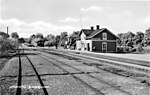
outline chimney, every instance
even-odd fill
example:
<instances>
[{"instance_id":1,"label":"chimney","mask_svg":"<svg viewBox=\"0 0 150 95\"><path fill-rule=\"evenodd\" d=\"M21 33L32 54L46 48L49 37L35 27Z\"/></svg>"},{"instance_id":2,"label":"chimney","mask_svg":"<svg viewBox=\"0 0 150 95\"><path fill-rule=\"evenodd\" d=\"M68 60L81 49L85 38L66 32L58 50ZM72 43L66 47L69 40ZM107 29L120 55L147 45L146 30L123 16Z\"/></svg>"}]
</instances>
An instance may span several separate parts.
<instances>
[{"instance_id":1,"label":"chimney","mask_svg":"<svg viewBox=\"0 0 150 95\"><path fill-rule=\"evenodd\" d=\"M94 28L95 27L91 26L91 30L94 30Z\"/></svg>"},{"instance_id":2,"label":"chimney","mask_svg":"<svg viewBox=\"0 0 150 95\"><path fill-rule=\"evenodd\" d=\"M97 30L101 28L100 27L99 25L96 25L96 28Z\"/></svg>"}]
</instances>

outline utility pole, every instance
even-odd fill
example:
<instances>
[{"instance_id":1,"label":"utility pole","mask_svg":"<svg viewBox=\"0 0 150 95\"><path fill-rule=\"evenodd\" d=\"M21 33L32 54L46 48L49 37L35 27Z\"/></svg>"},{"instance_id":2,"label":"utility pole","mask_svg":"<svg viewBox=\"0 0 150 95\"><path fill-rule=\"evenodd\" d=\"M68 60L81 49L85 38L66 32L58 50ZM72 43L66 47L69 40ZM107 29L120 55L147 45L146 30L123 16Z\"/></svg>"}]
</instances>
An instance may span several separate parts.
<instances>
[{"instance_id":1,"label":"utility pole","mask_svg":"<svg viewBox=\"0 0 150 95\"><path fill-rule=\"evenodd\" d=\"M82 12L80 15L80 27L82 30L82 23L83 25L82 20Z\"/></svg>"},{"instance_id":2,"label":"utility pole","mask_svg":"<svg viewBox=\"0 0 150 95\"><path fill-rule=\"evenodd\" d=\"M2 1L0 0L0 20L2 17Z\"/></svg>"},{"instance_id":3,"label":"utility pole","mask_svg":"<svg viewBox=\"0 0 150 95\"><path fill-rule=\"evenodd\" d=\"M9 31L9 27L7 25L7 35Z\"/></svg>"}]
</instances>

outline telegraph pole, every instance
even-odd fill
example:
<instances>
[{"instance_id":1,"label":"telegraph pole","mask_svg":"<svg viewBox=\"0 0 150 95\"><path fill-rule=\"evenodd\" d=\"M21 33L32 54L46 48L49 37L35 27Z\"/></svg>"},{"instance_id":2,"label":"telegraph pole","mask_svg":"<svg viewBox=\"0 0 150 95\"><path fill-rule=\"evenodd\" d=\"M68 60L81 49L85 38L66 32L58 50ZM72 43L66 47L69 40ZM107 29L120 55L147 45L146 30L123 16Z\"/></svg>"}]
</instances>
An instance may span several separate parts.
<instances>
[{"instance_id":1,"label":"telegraph pole","mask_svg":"<svg viewBox=\"0 0 150 95\"><path fill-rule=\"evenodd\" d=\"M2 19L2 1L0 0L0 19Z\"/></svg>"},{"instance_id":2,"label":"telegraph pole","mask_svg":"<svg viewBox=\"0 0 150 95\"><path fill-rule=\"evenodd\" d=\"M7 25L7 35L9 31L9 27Z\"/></svg>"},{"instance_id":3,"label":"telegraph pole","mask_svg":"<svg viewBox=\"0 0 150 95\"><path fill-rule=\"evenodd\" d=\"M82 23L83 25L82 20L82 12L80 15L80 26L82 30Z\"/></svg>"}]
</instances>

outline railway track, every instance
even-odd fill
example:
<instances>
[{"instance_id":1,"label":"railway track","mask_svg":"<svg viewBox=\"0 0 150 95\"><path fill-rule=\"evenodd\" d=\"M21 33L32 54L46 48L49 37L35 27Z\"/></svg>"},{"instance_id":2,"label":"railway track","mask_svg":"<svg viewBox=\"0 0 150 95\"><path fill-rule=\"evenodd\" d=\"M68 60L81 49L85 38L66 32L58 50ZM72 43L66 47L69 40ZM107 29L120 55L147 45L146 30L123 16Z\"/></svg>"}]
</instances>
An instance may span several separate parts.
<instances>
[{"instance_id":1,"label":"railway track","mask_svg":"<svg viewBox=\"0 0 150 95\"><path fill-rule=\"evenodd\" d=\"M35 73L38 80L43 90L43 93L46 95L48 95L47 89L45 87L44 89L44 84L42 78L41 80L40 76L46 76L65 75L69 75L73 77L76 80L80 82L84 85L89 88L96 93L94 94L97 95L105 95L105 93L99 89L98 90L99 84L98 86L94 86L92 82L93 80L96 81L101 84L105 84L111 88L115 90L113 91L116 92L121 93L116 95L135 95L131 92L129 91L124 89L117 85L115 85L108 81L97 77L92 75L93 74L100 74L100 72L93 72L89 71L89 72L73 66L68 62L67 63L60 60L59 61L59 57L68 60L72 60L78 62L83 65L86 66L97 68L98 70L103 71L107 73L111 73L116 75L119 76L123 77L127 77L135 79L139 81L143 81L135 78L130 75L126 74L126 75L119 73L113 71L106 68L103 68L104 64L102 64L92 63L92 59L89 60L91 60L89 63L88 59L87 61L84 61L89 58L87 58L80 56L68 53L45 50L37 50L39 51L35 52L39 58L40 58L47 61L47 62L60 69L63 71L64 71L64 73L58 74L45 74L39 75L37 71L35 66L33 65L35 64L34 60L30 61L32 60L25 54L24 54L26 58L30 64L30 65ZM21 95L21 90L22 76L23 78L22 71L22 64L21 55L18 51L19 59L19 66L18 81L17 85L18 87L16 91L16 95ZM144 80L144 85L150 86L148 82ZM86 81L85 78L89 79L93 79L91 80ZM74 70L77 72L72 72L69 70ZM67 67L67 68L62 67L64 66ZM53 57L51 56L49 55L53 55ZM69 68L71 68L70 69L66 69ZM58 55L58 60L57 58ZM86 59L84 60L82 59ZM110 93L109 95L111 95ZM143 95L145 95L144 93ZM57 57L54 57L55 56Z\"/></svg>"},{"instance_id":2,"label":"railway track","mask_svg":"<svg viewBox=\"0 0 150 95\"><path fill-rule=\"evenodd\" d=\"M96 95L104 95L104 94L95 88L90 85L79 78L73 75L76 74L83 74L84 72L83 71L79 70L76 68L70 66L66 64L64 64L64 63L52 58L51 59L55 60L59 62L64 65L68 66L79 71L81 71L80 73L71 73L65 69L53 62L47 59L48 58L51 58L49 57L44 55L45 57L39 56L45 60L49 61L51 63L55 66L59 68L65 72L67 72L63 74L66 75L70 75L76 79L78 81L79 81L89 88L95 91ZM45 58L46 56L47 58Z\"/></svg>"},{"instance_id":3,"label":"railway track","mask_svg":"<svg viewBox=\"0 0 150 95\"><path fill-rule=\"evenodd\" d=\"M147 67L150 67L150 62L148 61L140 60L130 59L118 57L109 56L105 55L93 54L86 52L82 52L78 51L80 52L75 51L65 52L68 50L61 51L63 50L57 50L64 53L75 54L85 55L88 56L86 55L98 58L101 58L111 60L122 62L128 63L132 64L139 65ZM48 49L47 48L47 50L48 50Z\"/></svg>"},{"instance_id":4,"label":"railway track","mask_svg":"<svg viewBox=\"0 0 150 95\"><path fill-rule=\"evenodd\" d=\"M97 67L98 68L109 72L112 73L123 76L128 77L135 79L139 81L141 81L141 83L145 83L150 86L150 81L149 81L139 78L136 77L143 77L143 76L148 78L148 80L150 79L150 75L149 73L150 71L141 69L142 68L136 68L137 65L135 65L135 67L129 66L128 65L124 65L117 63L110 62L104 61L100 59L94 58L88 58L88 56L85 56L81 55L68 52L60 51L62 55L63 54L71 57L72 56L78 57L77 56L79 57L77 58L83 58L87 59L87 58L89 59L96 60L100 62L107 63L105 64L93 63L91 62L83 61L83 65L84 64L91 66L92 66L92 65ZM150 69L148 65L143 65L143 69L145 66L145 68L149 68ZM132 63L130 59L130 64L134 64L132 65L134 66L135 63L134 62ZM110 68L104 68L102 67L106 65L108 67ZM120 68L115 68L118 66ZM55 54L54 51L53 54ZM58 51L57 53L59 53ZM107 59L109 59L108 57ZM141 62L140 60L139 62ZM143 60L142 62L144 62ZM108 62L108 66L107 64ZM135 71L136 69L136 73ZM113 59L112 60L113 62ZM125 61L126 63L126 60ZM128 63L128 60L127 61ZM124 68L121 68L122 67Z\"/></svg>"},{"instance_id":5,"label":"railway track","mask_svg":"<svg viewBox=\"0 0 150 95\"><path fill-rule=\"evenodd\" d=\"M91 55L88 53L72 52L58 51L64 53L64 54L68 54L74 56L78 56L86 58L93 59L103 62L105 62L105 63L114 65L131 69L135 69L135 70L147 73L150 73L150 69L149 66L150 68L150 63L147 61L136 60L123 58L119 58L110 56L98 55L93 54Z\"/></svg>"},{"instance_id":6,"label":"railway track","mask_svg":"<svg viewBox=\"0 0 150 95\"><path fill-rule=\"evenodd\" d=\"M56 66L63 70L74 77L76 79L84 83L85 84L87 84L85 85L95 90L100 93L102 93L99 95L103 95L105 94L95 88L91 86L87 83L83 81L80 77L74 76L77 74L83 74L89 77L98 81L106 84L119 91L125 94L126 95L133 95L131 93L119 88L120 87L114 86L116 85L111 84L108 82L104 80L102 80L91 75L89 74L92 72L85 72L79 69L69 65L63 62L49 56L45 55L42 55L45 57L40 56L43 58L48 61L50 61L50 63L51 63ZM61 67L57 64L51 61L48 59L52 59L58 62L59 62L59 64L65 65L80 72L82 73L71 73L66 70L65 69ZM85 63L84 65L86 65ZM45 58L46 57L48 58Z\"/></svg>"},{"instance_id":7,"label":"railway track","mask_svg":"<svg viewBox=\"0 0 150 95\"><path fill-rule=\"evenodd\" d=\"M147 62L144 66L144 62L142 66L141 64L143 63L137 65L137 64L134 63L137 61L137 60L132 63L130 59L130 61L131 62L127 63L128 62L127 58L123 63L123 59L122 61L118 60L118 61L113 61L118 59L114 59L116 58L111 59L111 61L108 57L107 59L109 59L109 60L104 60L107 58L102 58L104 57L100 58L102 57L99 58L95 57L97 58L93 57L90 57L94 55L89 56L75 53L70 52L62 51L59 50L54 52L53 50L48 50L46 50L50 52L51 51L51 53L58 55L58 54L62 55L73 56L87 59L96 60L100 62L106 63L108 63L104 65L119 66L119 69L121 67L131 69L132 70L133 69L140 72L147 74L149 74L150 72L150 70L148 62L146 61ZM94 64L96 63L93 64L92 62L89 64L88 65L98 65L96 66L101 65L103 65L98 63ZM137 62L140 63L140 61ZM146 65L147 63L148 65Z\"/></svg>"},{"instance_id":8,"label":"railway track","mask_svg":"<svg viewBox=\"0 0 150 95\"><path fill-rule=\"evenodd\" d=\"M22 79L23 75L22 74L22 63L20 51L18 53L19 61L19 65L18 78L17 84L16 95L21 95L22 93ZM44 85L40 77L40 76L37 71L35 67L29 57L25 54L22 55L26 55L25 56L30 64L32 68L35 73L36 76L43 90L44 95L48 95L48 93L46 89L45 87L44 89ZM23 53L24 53L24 52L23 51Z\"/></svg>"}]
</instances>

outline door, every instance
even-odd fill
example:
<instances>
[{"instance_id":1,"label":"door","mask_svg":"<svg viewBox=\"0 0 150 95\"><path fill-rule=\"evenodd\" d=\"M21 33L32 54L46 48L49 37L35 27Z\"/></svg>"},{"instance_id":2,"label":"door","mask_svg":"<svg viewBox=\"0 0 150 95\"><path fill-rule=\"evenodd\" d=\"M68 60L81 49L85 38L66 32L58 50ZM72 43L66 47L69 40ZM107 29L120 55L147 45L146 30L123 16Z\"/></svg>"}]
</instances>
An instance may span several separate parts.
<instances>
[{"instance_id":1,"label":"door","mask_svg":"<svg viewBox=\"0 0 150 95\"><path fill-rule=\"evenodd\" d=\"M81 43L81 50L83 50L84 52L85 48L85 44L83 43Z\"/></svg>"},{"instance_id":2,"label":"door","mask_svg":"<svg viewBox=\"0 0 150 95\"><path fill-rule=\"evenodd\" d=\"M88 42L87 45L87 50L90 51L90 46Z\"/></svg>"},{"instance_id":3,"label":"door","mask_svg":"<svg viewBox=\"0 0 150 95\"><path fill-rule=\"evenodd\" d=\"M108 43L104 42L102 44L102 52L107 52L107 44Z\"/></svg>"}]
</instances>

